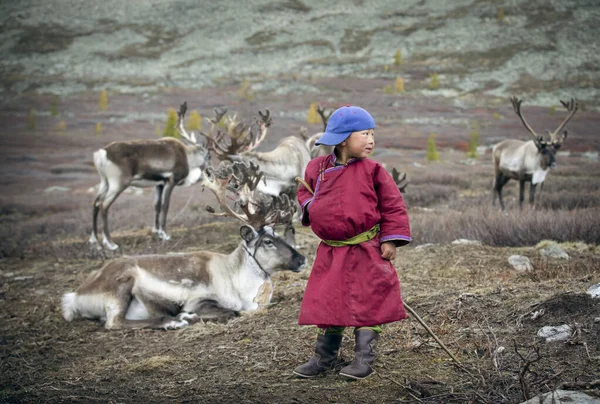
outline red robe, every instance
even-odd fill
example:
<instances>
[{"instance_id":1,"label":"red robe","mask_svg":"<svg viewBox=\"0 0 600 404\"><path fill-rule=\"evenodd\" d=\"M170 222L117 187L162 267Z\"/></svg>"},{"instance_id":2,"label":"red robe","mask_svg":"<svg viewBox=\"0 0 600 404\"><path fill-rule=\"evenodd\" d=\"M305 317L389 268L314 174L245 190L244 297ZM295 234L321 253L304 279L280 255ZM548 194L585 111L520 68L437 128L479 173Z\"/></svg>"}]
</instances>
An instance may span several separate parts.
<instances>
[{"instance_id":1,"label":"red robe","mask_svg":"<svg viewBox=\"0 0 600 404\"><path fill-rule=\"evenodd\" d=\"M352 159L344 166L335 166L336 155L332 154L312 159L306 168L305 180L315 192L314 196L301 184L298 190L298 199L302 209L302 225L310 225L314 233L322 240L346 240L370 229L376 224L380 224L380 233L372 240L351 246L333 247L321 242L318 247L315 259L302 302L298 324L303 325L313 324L321 327L334 326L371 326L392 322L406 318L397 272L391 262L381 257L380 243L393 240L397 246L408 244L411 240L408 218L403 198L393 179L378 162L368 159Z\"/></svg>"}]
</instances>

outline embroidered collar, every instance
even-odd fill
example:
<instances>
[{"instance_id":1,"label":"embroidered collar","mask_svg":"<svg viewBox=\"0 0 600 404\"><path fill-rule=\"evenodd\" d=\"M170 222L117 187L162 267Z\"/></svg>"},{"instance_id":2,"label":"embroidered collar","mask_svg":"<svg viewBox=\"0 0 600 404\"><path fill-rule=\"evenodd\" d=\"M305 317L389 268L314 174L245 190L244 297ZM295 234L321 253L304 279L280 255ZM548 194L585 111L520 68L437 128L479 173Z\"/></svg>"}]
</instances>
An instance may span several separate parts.
<instances>
[{"instance_id":1,"label":"embroidered collar","mask_svg":"<svg viewBox=\"0 0 600 404\"><path fill-rule=\"evenodd\" d=\"M334 150L331 155L331 159L330 161L331 165L335 167L336 165L337 155L336 157L335 150ZM361 159L355 158L350 158L343 166L353 163L360 160Z\"/></svg>"}]
</instances>

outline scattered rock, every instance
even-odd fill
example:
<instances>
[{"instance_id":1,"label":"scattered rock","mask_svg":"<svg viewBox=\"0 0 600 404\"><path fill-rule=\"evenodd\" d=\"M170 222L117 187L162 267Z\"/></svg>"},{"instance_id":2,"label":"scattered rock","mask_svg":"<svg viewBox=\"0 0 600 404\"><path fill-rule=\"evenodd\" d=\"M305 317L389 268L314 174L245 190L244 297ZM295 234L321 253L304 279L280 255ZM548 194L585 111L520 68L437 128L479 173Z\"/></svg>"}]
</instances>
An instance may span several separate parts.
<instances>
[{"instance_id":1,"label":"scattered rock","mask_svg":"<svg viewBox=\"0 0 600 404\"><path fill-rule=\"evenodd\" d=\"M600 283L597 284L592 286L588 289L586 293L590 295L593 298L599 298L600 296Z\"/></svg>"},{"instance_id":2,"label":"scattered rock","mask_svg":"<svg viewBox=\"0 0 600 404\"><path fill-rule=\"evenodd\" d=\"M559 389L552 392L546 393L523 402L519 404L558 404L562 403L577 404L600 404L600 399L591 396L580 391L562 390Z\"/></svg>"},{"instance_id":3,"label":"scattered rock","mask_svg":"<svg viewBox=\"0 0 600 404\"><path fill-rule=\"evenodd\" d=\"M31 279L33 279L33 276L17 276L12 279L16 281L21 281Z\"/></svg>"},{"instance_id":4,"label":"scattered rock","mask_svg":"<svg viewBox=\"0 0 600 404\"><path fill-rule=\"evenodd\" d=\"M62 186L52 186L47 188L43 191L46 193L57 192L66 192L70 191L70 188Z\"/></svg>"},{"instance_id":5,"label":"scattered rock","mask_svg":"<svg viewBox=\"0 0 600 404\"><path fill-rule=\"evenodd\" d=\"M537 333L537 337L545 338L546 342L554 342L568 340L571 336L573 331L571 326L566 324L559 326L546 326L541 328Z\"/></svg>"},{"instance_id":6,"label":"scattered rock","mask_svg":"<svg viewBox=\"0 0 600 404\"><path fill-rule=\"evenodd\" d=\"M584 153L583 152L582 156L587 159L594 160L598 160L599 158L599 152L595 151L589 151Z\"/></svg>"},{"instance_id":7,"label":"scattered rock","mask_svg":"<svg viewBox=\"0 0 600 404\"><path fill-rule=\"evenodd\" d=\"M461 239L457 239L451 242L453 243L450 244L457 245L472 245L481 246L482 244L481 242L477 240Z\"/></svg>"},{"instance_id":8,"label":"scattered rock","mask_svg":"<svg viewBox=\"0 0 600 404\"><path fill-rule=\"evenodd\" d=\"M508 258L509 265L510 264L515 270L523 272L532 271L533 267L528 257L523 256L519 255L513 255Z\"/></svg>"},{"instance_id":9,"label":"scattered rock","mask_svg":"<svg viewBox=\"0 0 600 404\"><path fill-rule=\"evenodd\" d=\"M550 258L570 259L569 255L558 245L556 244L551 244L546 247L542 248L539 252L540 252L540 255Z\"/></svg>"}]
</instances>

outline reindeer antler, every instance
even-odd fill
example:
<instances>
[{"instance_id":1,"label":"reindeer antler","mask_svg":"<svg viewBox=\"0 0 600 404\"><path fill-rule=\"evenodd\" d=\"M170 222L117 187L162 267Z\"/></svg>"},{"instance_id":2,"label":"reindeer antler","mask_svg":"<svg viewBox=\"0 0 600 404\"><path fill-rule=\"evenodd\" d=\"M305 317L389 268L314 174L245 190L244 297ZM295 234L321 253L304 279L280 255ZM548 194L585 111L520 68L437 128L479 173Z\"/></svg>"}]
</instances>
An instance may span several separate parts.
<instances>
[{"instance_id":1,"label":"reindeer antler","mask_svg":"<svg viewBox=\"0 0 600 404\"><path fill-rule=\"evenodd\" d=\"M317 111L321 117L324 127L323 131L324 131L325 133L328 121L328 120L333 112L333 110L329 112L330 113L326 115L325 112L325 108L322 108L320 104L317 107Z\"/></svg>"},{"instance_id":2,"label":"reindeer antler","mask_svg":"<svg viewBox=\"0 0 600 404\"><path fill-rule=\"evenodd\" d=\"M232 163L222 162L217 169L211 167L206 170L202 185L210 189L215 195L223 211L217 214L212 207L207 207L208 211L217 216L231 216L258 229L267 225L289 222L295 213L296 206L286 195L275 197L260 193L255 189L259 181L264 178L264 174L259 171L259 166L253 163L237 161ZM239 213L228 204L228 191L235 195L234 203L244 214Z\"/></svg>"},{"instance_id":3,"label":"reindeer antler","mask_svg":"<svg viewBox=\"0 0 600 404\"><path fill-rule=\"evenodd\" d=\"M255 121L259 129L259 134L254 133L255 124L249 126L237 121L235 116L231 117L227 117L225 123L226 131L222 132L217 129L217 134L214 136L204 133L200 133L208 139L208 147L217 155L220 160L234 161L239 160L239 153L253 150L259 146L265 139L268 127L270 126L272 121L270 112L267 108L265 115L259 110L260 119ZM211 130L213 132L215 128L221 121L227 110L225 109L215 109L216 118L208 121L212 123Z\"/></svg>"},{"instance_id":4,"label":"reindeer antler","mask_svg":"<svg viewBox=\"0 0 600 404\"><path fill-rule=\"evenodd\" d=\"M566 136L566 131L561 141L557 137L558 133L562 130L569 120L574 116L578 109L578 102L572 98L571 98L569 102L565 102L560 100L561 104L566 108L569 113L566 118L562 121L554 132L549 133L552 144L558 144L560 145Z\"/></svg>"},{"instance_id":5,"label":"reindeer antler","mask_svg":"<svg viewBox=\"0 0 600 404\"><path fill-rule=\"evenodd\" d=\"M395 167L392 170L392 176L394 181L401 192L404 193L405 190L409 182L409 181L407 177L407 173L403 172L399 172Z\"/></svg>"},{"instance_id":6,"label":"reindeer antler","mask_svg":"<svg viewBox=\"0 0 600 404\"><path fill-rule=\"evenodd\" d=\"M183 122L187 109L187 103L185 100L180 106L178 113L177 129L182 139L187 142L193 145L197 145L197 139L195 133L188 134L184 127Z\"/></svg>"},{"instance_id":7,"label":"reindeer antler","mask_svg":"<svg viewBox=\"0 0 600 404\"><path fill-rule=\"evenodd\" d=\"M510 99L513 106L514 112L518 115L526 129L527 129L534 138L534 141L538 143L545 143L542 136L536 133L527 122L523 116L521 112L520 108L522 101L513 95Z\"/></svg>"}]
</instances>

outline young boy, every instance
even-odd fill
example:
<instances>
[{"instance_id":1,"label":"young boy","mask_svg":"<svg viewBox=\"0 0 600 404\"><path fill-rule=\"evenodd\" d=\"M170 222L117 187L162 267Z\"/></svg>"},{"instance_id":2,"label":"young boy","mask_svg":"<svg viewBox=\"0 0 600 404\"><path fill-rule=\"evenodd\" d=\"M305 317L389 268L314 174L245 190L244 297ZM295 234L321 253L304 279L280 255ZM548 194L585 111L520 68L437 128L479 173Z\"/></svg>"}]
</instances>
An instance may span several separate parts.
<instances>
[{"instance_id":1,"label":"young boy","mask_svg":"<svg viewBox=\"0 0 600 404\"><path fill-rule=\"evenodd\" d=\"M355 379L362 379L373 373L373 366L376 356L375 347L383 324L406 318L397 273L391 262L396 256L396 247L408 244L411 240L408 217L403 199L393 179L380 164L368 158L374 148L374 135L375 121L367 111L357 106L348 106L337 109L331 116L325 132L316 144L336 146L333 154L312 159L305 171L305 186L300 185L297 197L302 208L302 225L311 226L314 233L321 239L301 306L299 320L300 325L316 325L322 330L317 337L314 356L306 363L296 368L293 374L306 378L314 377L333 367L338 353L345 327L354 327L355 343L355 357L352 363L341 369L340 375Z\"/></svg>"}]
</instances>

